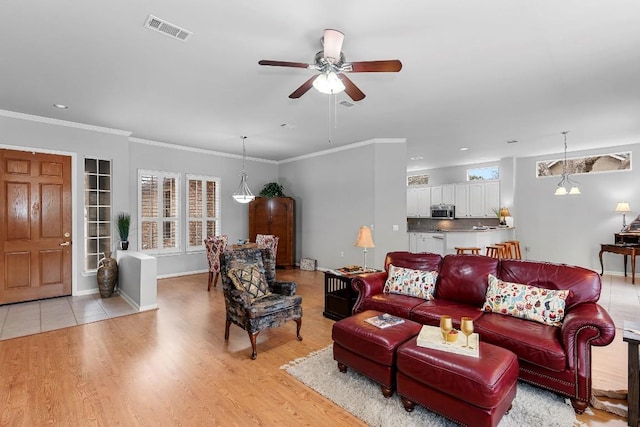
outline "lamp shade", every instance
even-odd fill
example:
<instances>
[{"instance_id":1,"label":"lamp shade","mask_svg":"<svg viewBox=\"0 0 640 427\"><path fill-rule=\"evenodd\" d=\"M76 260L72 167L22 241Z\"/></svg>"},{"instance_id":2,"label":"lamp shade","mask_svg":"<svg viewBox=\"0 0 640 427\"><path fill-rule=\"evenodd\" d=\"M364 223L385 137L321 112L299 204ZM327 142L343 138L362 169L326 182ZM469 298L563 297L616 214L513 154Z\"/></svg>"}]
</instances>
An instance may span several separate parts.
<instances>
[{"instance_id":1,"label":"lamp shade","mask_svg":"<svg viewBox=\"0 0 640 427\"><path fill-rule=\"evenodd\" d=\"M615 210L616 213L622 213L631 212L631 210L628 202L619 202L616 207Z\"/></svg>"},{"instance_id":2,"label":"lamp shade","mask_svg":"<svg viewBox=\"0 0 640 427\"><path fill-rule=\"evenodd\" d=\"M375 246L372 238L371 229L366 226L361 226L359 230L357 238L354 244L355 247L368 248L374 248Z\"/></svg>"},{"instance_id":3,"label":"lamp shade","mask_svg":"<svg viewBox=\"0 0 640 427\"><path fill-rule=\"evenodd\" d=\"M501 217L510 217L511 215L509 209L505 207L501 208L499 213Z\"/></svg>"}]
</instances>

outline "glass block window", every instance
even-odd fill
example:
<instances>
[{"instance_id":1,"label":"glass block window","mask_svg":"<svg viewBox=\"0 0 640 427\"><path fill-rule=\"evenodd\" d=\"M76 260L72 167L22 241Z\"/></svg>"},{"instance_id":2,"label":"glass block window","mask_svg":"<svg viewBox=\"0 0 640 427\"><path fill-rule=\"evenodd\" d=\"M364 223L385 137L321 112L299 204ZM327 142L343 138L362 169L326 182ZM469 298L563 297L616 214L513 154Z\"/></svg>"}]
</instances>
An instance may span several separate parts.
<instances>
[{"instance_id":1,"label":"glass block window","mask_svg":"<svg viewBox=\"0 0 640 427\"><path fill-rule=\"evenodd\" d=\"M171 253L180 251L179 238L179 203L180 199L179 190L180 174L155 171L147 171L139 170L138 175L139 197L139 217L138 221L140 233L140 250L153 253Z\"/></svg>"},{"instance_id":2,"label":"glass block window","mask_svg":"<svg viewBox=\"0 0 640 427\"><path fill-rule=\"evenodd\" d=\"M207 236L212 236L220 234L220 200L219 196L220 188L220 179L215 177L187 175L187 224L186 228L187 244L187 251L197 251L205 249L203 241Z\"/></svg>"},{"instance_id":3,"label":"glass block window","mask_svg":"<svg viewBox=\"0 0 640 427\"><path fill-rule=\"evenodd\" d=\"M496 180L500 178L499 173L499 166L492 166L488 167L475 168L467 169L467 181L486 180Z\"/></svg>"},{"instance_id":4,"label":"glass block window","mask_svg":"<svg viewBox=\"0 0 640 427\"><path fill-rule=\"evenodd\" d=\"M112 251L111 238L111 205L112 201L111 186L111 161L92 158L84 158L84 251L85 255L84 270L88 272L97 270L98 262L106 251Z\"/></svg>"}]
</instances>

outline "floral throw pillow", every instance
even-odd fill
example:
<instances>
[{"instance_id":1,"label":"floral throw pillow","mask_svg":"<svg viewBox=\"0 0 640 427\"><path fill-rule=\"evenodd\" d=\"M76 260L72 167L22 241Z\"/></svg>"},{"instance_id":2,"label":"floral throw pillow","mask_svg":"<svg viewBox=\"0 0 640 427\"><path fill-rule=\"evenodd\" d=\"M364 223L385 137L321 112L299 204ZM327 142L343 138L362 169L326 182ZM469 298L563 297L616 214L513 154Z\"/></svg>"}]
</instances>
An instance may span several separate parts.
<instances>
[{"instance_id":1,"label":"floral throw pillow","mask_svg":"<svg viewBox=\"0 0 640 427\"><path fill-rule=\"evenodd\" d=\"M389 265L388 277L385 283L383 291L385 293L401 294L430 300L434 299L433 295L438 274L438 271L430 271L416 270Z\"/></svg>"},{"instance_id":2,"label":"floral throw pillow","mask_svg":"<svg viewBox=\"0 0 640 427\"><path fill-rule=\"evenodd\" d=\"M534 321L544 324L555 326L561 326L565 313L565 302L570 293L570 290L554 290L503 281L490 274L488 280L488 286L483 311L497 313Z\"/></svg>"},{"instance_id":3,"label":"floral throw pillow","mask_svg":"<svg viewBox=\"0 0 640 427\"><path fill-rule=\"evenodd\" d=\"M228 275L229 278L237 289L249 294L251 302L265 297L271 294L265 277L260 272L259 266L254 264L241 268L230 269Z\"/></svg>"}]
</instances>

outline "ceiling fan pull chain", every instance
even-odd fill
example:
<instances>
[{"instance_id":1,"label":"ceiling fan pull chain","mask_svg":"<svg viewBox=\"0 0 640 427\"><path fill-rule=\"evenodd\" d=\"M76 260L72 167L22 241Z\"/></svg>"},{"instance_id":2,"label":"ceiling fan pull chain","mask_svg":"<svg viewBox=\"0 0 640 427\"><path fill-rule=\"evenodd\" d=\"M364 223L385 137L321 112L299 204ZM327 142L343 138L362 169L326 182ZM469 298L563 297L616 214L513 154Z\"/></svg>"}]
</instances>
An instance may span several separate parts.
<instances>
[{"instance_id":1,"label":"ceiling fan pull chain","mask_svg":"<svg viewBox=\"0 0 640 427\"><path fill-rule=\"evenodd\" d=\"M332 143L332 114L331 103L331 99L333 95L329 95L328 98L328 115L329 113L328 122L328 143Z\"/></svg>"}]
</instances>

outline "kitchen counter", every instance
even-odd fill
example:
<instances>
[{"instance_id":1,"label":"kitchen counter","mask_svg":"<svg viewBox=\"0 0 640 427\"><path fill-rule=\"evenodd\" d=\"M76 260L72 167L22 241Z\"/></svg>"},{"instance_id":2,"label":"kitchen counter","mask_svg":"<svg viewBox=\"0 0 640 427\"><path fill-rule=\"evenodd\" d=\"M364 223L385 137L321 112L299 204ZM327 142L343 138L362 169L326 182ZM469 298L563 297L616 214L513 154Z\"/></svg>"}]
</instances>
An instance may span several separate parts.
<instances>
[{"instance_id":1,"label":"kitchen counter","mask_svg":"<svg viewBox=\"0 0 640 427\"><path fill-rule=\"evenodd\" d=\"M409 247L411 252L434 252L443 255L456 253L455 247L479 247L483 255L486 251L486 246L509 240L514 240L515 236L515 227L495 227L484 229L442 230L414 231L409 231ZM426 241L427 246L421 244L425 239L420 237L421 234L431 236L431 239L440 239L442 243L435 246L429 244L428 237Z\"/></svg>"}]
</instances>

